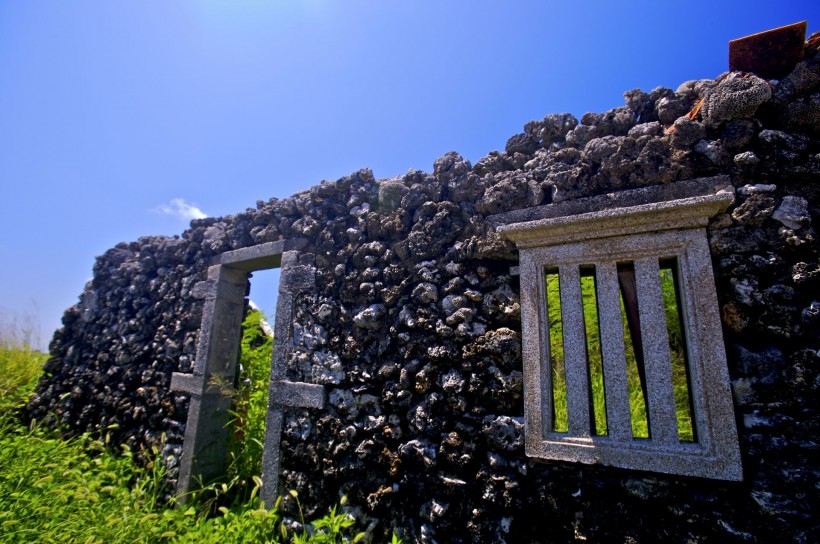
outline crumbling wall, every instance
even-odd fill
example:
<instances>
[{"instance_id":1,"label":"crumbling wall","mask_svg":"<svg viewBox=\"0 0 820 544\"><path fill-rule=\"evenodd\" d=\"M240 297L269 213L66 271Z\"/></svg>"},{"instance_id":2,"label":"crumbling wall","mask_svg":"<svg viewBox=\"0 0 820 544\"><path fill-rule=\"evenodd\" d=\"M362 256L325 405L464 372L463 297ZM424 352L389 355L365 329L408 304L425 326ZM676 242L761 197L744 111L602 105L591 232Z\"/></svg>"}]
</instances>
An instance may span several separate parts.
<instances>
[{"instance_id":1,"label":"crumbling wall","mask_svg":"<svg viewBox=\"0 0 820 544\"><path fill-rule=\"evenodd\" d=\"M324 384L329 396L325 410L288 412L283 435L283 486L296 489L308 511L319 511L345 494L377 537L394 529L409 542L566 542L575 539L614 542L729 542L810 541L820 539L818 492L820 269L814 225L820 216L820 57L801 62L790 76L776 83L737 73L682 84L678 89L625 92L626 105L601 114L549 115L510 138L504 152L492 152L474 165L452 152L436 160L432 174L413 170L397 180L376 180L367 169L282 200L272 199L231 217L194 220L180 238L147 238L119 245L97 259L93 278L53 339L47 372L29 406L32 417L55 417L73 431L111 428L114 438L138 448L167 436L169 453L179 453L187 411L186 395L169 392L171 371L191 371L202 307L190 290L204 275L211 258L223 251L296 236L309 240L300 258L316 270L318 292L297 301L288 379ZM515 248L495 233L488 215L611 192L718 175L737 190L735 204L711 222L709 231L744 465L744 481L733 483L555 462L532 462L524 454L520 307ZM686 115L702 97L705 103L694 119Z\"/></svg>"}]
</instances>

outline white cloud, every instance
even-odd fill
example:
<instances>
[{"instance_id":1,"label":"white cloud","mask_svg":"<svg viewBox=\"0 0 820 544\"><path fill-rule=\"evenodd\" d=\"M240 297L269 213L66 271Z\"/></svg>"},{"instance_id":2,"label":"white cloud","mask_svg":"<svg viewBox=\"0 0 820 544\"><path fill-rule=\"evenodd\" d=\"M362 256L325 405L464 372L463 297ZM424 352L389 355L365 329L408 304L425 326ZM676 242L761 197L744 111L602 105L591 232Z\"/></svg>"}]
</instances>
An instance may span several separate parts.
<instances>
[{"instance_id":1,"label":"white cloud","mask_svg":"<svg viewBox=\"0 0 820 544\"><path fill-rule=\"evenodd\" d=\"M184 220L201 219L207 217L205 213L195 205L187 202L181 198L174 198L167 204L162 204L156 207L153 211L160 214L174 216Z\"/></svg>"}]
</instances>

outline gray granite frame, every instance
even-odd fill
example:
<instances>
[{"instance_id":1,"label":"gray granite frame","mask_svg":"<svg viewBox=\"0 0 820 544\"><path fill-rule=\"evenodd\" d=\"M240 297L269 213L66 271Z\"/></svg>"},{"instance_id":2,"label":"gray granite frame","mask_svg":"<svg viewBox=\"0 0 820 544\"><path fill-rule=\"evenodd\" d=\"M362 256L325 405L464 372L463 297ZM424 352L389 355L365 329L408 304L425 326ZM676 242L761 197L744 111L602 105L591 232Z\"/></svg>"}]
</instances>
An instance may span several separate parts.
<instances>
[{"instance_id":1,"label":"gray granite frame","mask_svg":"<svg viewBox=\"0 0 820 544\"><path fill-rule=\"evenodd\" d=\"M194 294L205 301L196 358L192 373L172 373L171 390L190 394L189 410L179 470L177 488L178 500L183 504L199 482L208 482L225 475L232 389L236 381L242 322L246 306L247 280L253 271L275 268L281 268L281 274L274 331L274 340L263 458L262 490L260 494L265 504L272 505L279 492L278 484L280 469L280 439L284 408L323 408L325 401L325 391L322 385L285 381L286 362L292 339L292 319L294 296L315 289L315 271L310 267L299 265L298 252L305 244L305 239L279 241L227 252L217 256L208 270L207 280L196 285Z\"/></svg>"},{"instance_id":2,"label":"gray granite frame","mask_svg":"<svg viewBox=\"0 0 820 544\"><path fill-rule=\"evenodd\" d=\"M516 242L520 255L526 434L526 454L537 459L576 462L726 480L742 480L742 469L728 372L706 230L708 219L727 208L734 196L724 192L712 194L538 219L498 226L499 234ZM616 266L625 262L634 263L645 366L650 438L632 437L626 376L625 350ZM686 344L696 441L679 441L671 374L671 362L659 273L659 260L676 259ZM590 429L587 359L579 276L581 266L595 266L608 435L595 436ZM545 271L559 269L567 393L568 432L554 432Z\"/></svg>"}]
</instances>

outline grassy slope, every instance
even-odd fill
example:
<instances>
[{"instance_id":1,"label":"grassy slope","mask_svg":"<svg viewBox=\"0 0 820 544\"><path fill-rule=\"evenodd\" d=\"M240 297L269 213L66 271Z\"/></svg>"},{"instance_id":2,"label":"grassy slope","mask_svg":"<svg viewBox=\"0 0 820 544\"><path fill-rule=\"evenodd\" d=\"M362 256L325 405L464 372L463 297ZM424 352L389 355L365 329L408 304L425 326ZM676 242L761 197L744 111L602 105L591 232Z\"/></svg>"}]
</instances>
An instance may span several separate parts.
<instances>
[{"instance_id":1,"label":"grassy slope","mask_svg":"<svg viewBox=\"0 0 820 544\"><path fill-rule=\"evenodd\" d=\"M364 535L355 531L354 520L336 508L322 518L294 531L285 524L277 503L270 511L262 507L258 498L261 449L266 399L266 377L270 363L270 340L258 335L258 315L251 314L243 338L243 374L237 396L236 413L242 414L244 439L234 444L229 482L213 485L194 496L185 510L163 503L164 467L158 452L141 452L153 460L146 465L135 462L135 454L127 449L117 450L108 446L104 437L86 435L65 441L53 430L20 424L19 413L40 375L45 356L14 340L0 340L0 508L0 543L41 542L125 543L142 542L228 542L353 542ZM0 331L0 337L10 335L5 331Z\"/></svg>"}]
</instances>

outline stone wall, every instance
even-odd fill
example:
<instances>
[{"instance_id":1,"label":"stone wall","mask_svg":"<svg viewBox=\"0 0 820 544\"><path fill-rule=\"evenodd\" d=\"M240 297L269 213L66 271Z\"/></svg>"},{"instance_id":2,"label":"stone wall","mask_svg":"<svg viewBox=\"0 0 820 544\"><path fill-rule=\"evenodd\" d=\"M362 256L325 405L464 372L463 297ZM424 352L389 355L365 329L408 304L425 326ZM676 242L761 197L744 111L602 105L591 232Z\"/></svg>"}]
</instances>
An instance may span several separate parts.
<instances>
[{"instance_id":1,"label":"stone wall","mask_svg":"<svg viewBox=\"0 0 820 544\"><path fill-rule=\"evenodd\" d=\"M820 540L819 407L820 265L814 224L820 219L820 56L800 62L791 75L776 83L733 72L712 80L688 81L676 89L625 92L626 105L601 114L551 114L510 138L504 152L492 152L474 165L452 152L436 160L432 174L414 170L395 180L376 180L368 169L281 200L271 199L234 216L196 220L179 238L152 237L118 245L97 259L93 277L53 338L47 372L28 408L34 418L56 417L71 431L110 429L114 440L139 448L167 436L167 453L179 455L187 411L187 396L168 391L172 371L191 372L203 305L191 292L218 253L286 238L307 238L300 263L316 268L317 292L297 300L287 379L324 384L329 398L324 409L287 411L283 435L283 487L297 489L308 513L321 511L345 493L376 539L394 530L408 542L567 542L574 539L598 542L804 542ZM557 462L533 462L524 453L520 304L516 248L496 234L489 215L624 190L712 176L735 188L735 204L710 222L709 233L744 467L743 482L725 482ZM706 99L698 115L686 115L702 97Z\"/></svg>"}]
</instances>

